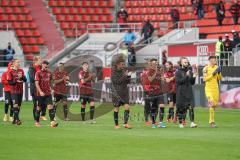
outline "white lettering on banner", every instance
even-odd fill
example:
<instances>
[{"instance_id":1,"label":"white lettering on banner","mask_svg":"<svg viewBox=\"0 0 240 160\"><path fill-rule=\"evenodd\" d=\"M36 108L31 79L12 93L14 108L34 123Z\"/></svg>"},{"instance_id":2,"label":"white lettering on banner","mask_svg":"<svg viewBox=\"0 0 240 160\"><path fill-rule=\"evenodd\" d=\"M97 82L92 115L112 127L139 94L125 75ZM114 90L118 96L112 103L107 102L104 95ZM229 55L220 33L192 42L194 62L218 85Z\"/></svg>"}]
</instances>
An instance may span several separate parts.
<instances>
[{"instance_id":1,"label":"white lettering on banner","mask_svg":"<svg viewBox=\"0 0 240 160\"><path fill-rule=\"evenodd\" d=\"M208 56L208 46L204 45L202 46L197 46L198 57L199 56Z\"/></svg>"}]
</instances>

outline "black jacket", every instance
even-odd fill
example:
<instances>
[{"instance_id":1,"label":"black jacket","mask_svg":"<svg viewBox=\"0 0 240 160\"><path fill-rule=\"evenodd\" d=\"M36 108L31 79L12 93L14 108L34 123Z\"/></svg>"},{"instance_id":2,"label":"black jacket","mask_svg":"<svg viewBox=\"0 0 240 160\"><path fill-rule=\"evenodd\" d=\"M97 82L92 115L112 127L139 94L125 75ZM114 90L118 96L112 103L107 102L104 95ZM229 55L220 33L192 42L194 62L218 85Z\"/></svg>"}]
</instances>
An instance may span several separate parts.
<instances>
[{"instance_id":1,"label":"black jacket","mask_svg":"<svg viewBox=\"0 0 240 160\"><path fill-rule=\"evenodd\" d=\"M224 4L222 7L219 3L216 8L217 20L223 20L225 16L225 9Z\"/></svg>"},{"instance_id":2,"label":"black jacket","mask_svg":"<svg viewBox=\"0 0 240 160\"><path fill-rule=\"evenodd\" d=\"M146 23L145 23L143 27L141 32L141 36L144 35L144 37L151 37L153 32L154 32L154 28L152 24L148 22Z\"/></svg>"},{"instance_id":3,"label":"black jacket","mask_svg":"<svg viewBox=\"0 0 240 160\"><path fill-rule=\"evenodd\" d=\"M114 104L119 103L117 102L122 101L126 103L129 103L129 94L127 85L130 83L131 79L130 77L126 75L124 70L118 70L113 67L112 70L111 74L112 92L112 100Z\"/></svg>"},{"instance_id":4,"label":"black jacket","mask_svg":"<svg viewBox=\"0 0 240 160\"><path fill-rule=\"evenodd\" d=\"M176 76L176 103L177 107L185 107L194 106L194 98L193 96L192 85L196 84L195 83L195 78L194 78L192 73L191 72L191 76L186 76L186 72L190 69L186 68L179 68L176 73L175 78Z\"/></svg>"},{"instance_id":5,"label":"black jacket","mask_svg":"<svg viewBox=\"0 0 240 160\"><path fill-rule=\"evenodd\" d=\"M28 71L30 83L30 92L32 96L36 95L36 91L35 80L35 76L36 70L34 66L32 65L31 64Z\"/></svg>"}]
</instances>

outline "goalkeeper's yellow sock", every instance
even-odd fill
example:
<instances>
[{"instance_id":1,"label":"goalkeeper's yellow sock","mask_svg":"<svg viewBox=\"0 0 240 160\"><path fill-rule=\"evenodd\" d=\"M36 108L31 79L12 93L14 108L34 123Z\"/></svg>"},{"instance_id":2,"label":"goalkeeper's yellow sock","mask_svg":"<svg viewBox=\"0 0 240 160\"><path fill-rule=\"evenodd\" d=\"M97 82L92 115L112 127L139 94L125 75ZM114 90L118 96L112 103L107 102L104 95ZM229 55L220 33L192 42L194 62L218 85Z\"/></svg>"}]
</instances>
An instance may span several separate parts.
<instances>
[{"instance_id":1,"label":"goalkeeper's yellow sock","mask_svg":"<svg viewBox=\"0 0 240 160\"><path fill-rule=\"evenodd\" d=\"M211 123L215 122L215 111L213 107L210 107L209 110L209 123Z\"/></svg>"}]
</instances>

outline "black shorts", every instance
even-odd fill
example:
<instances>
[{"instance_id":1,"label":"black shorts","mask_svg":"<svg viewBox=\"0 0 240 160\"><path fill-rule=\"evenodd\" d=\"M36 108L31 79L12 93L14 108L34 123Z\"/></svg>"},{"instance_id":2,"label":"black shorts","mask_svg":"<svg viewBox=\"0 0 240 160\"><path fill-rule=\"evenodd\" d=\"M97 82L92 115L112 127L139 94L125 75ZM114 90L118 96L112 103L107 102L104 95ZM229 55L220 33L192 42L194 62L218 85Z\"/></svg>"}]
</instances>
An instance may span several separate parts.
<instances>
[{"instance_id":1,"label":"black shorts","mask_svg":"<svg viewBox=\"0 0 240 160\"><path fill-rule=\"evenodd\" d=\"M12 99L10 91L6 91L4 92L5 94L5 104L11 104L12 103Z\"/></svg>"},{"instance_id":2,"label":"black shorts","mask_svg":"<svg viewBox=\"0 0 240 160\"><path fill-rule=\"evenodd\" d=\"M13 94L11 95L13 103L14 104L16 104L20 107L22 103L22 99L23 97L22 93L20 94Z\"/></svg>"},{"instance_id":3,"label":"black shorts","mask_svg":"<svg viewBox=\"0 0 240 160\"><path fill-rule=\"evenodd\" d=\"M114 107L118 107L123 106L126 104L130 104L122 100L118 100L120 101L114 101L113 103Z\"/></svg>"},{"instance_id":4,"label":"black shorts","mask_svg":"<svg viewBox=\"0 0 240 160\"><path fill-rule=\"evenodd\" d=\"M158 107L159 97L157 96L149 96L151 97L146 96L145 99L145 106L151 110L153 109L157 109Z\"/></svg>"},{"instance_id":5,"label":"black shorts","mask_svg":"<svg viewBox=\"0 0 240 160\"><path fill-rule=\"evenodd\" d=\"M82 105L86 105L87 103L94 102L94 96L92 95L81 95L80 97L80 101Z\"/></svg>"},{"instance_id":6,"label":"black shorts","mask_svg":"<svg viewBox=\"0 0 240 160\"><path fill-rule=\"evenodd\" d=\"M175 105L176 101L176 94L174 93L168 93L167 95L168 103L173 102Z\"/></svg>"},{"instance_id":7,"label":"black shorts","mask_svg":"<svg viewBox=\"0 0 240 160\"><path fill-rule=\"evenodd\" d=\"M158 98L158 104L164 104L164 95L159 95Z\"/></svg>"},{"instance_id":8,"label":"black shorts","mask_svg":"<svg viewBox=\"0 0 240 160\"><path fill-rule=\"evenodd\" d=\"M53 105L52 96L50 95L46 96L38 96L37 101L38 102L38 106L41 107L49 105Z\"/></svg>"},{"instance_id":9,"label":"black shorts","mask_svg":"<svg viewBox=\"0 0 240 160\"><path fill-rule=\"evenodd\" d=\"M67 96L63 94L55 94L54 97L54 102L65 101L67 101Z\"/></svg>"}]
</instances>

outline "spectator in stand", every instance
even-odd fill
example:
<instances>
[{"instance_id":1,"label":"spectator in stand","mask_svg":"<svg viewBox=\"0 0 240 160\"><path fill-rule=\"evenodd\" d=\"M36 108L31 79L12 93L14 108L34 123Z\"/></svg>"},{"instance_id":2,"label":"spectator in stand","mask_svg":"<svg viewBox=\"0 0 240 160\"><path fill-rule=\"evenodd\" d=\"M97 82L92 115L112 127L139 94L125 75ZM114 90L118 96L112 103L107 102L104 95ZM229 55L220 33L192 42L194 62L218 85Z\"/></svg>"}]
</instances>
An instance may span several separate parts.
<instances>
[{"instance_id":1,"label":"spectator in stand","mask_svg":"<svg viewBox=\"0 0 240 160\"><path fill-rule=\"evenodd\" d=\"M222 26L222 23L225 17L225 7L223 1L220 1L216 8L216 12L218 24L220 26Z\"/></svg>"},{"instance_id":2,"label":"spectator in stand","mask_svg":"<svg viewBox=\"0 0 240 160\"><path fill-rule=\"evenodd\" d=\"M120 7L122 8L117 12L117 21L120 25L120 28L124 28L125 26L126 25L122 25L120 24L127 23L128 14L126 10L125 11L124 7Z\"/></svg>"},{"instance_id":3,"label":"spectator in stand","mask_svg":"<svg viewBox=\"0 0 240 160\"><path fill-rule=\"evenodd\" d=\"M12 47L10 42L8 42L8 46L4 51L4 66L8 66L8 63L12 61L13 59L13 57L15 53L15 51Z\"/></svg>"},{"instance_id":4,"label":"spectator in stand","mask_svg":"<svg viewBox=\"0 0 240 160\"><path fill-rule=\"evenodd\" d=\"M198 0L197 5L197 11L198 19L202 19L204 16L204 7L203 0Z\"/></svg>"},{"instance_id":5,"label":"spectator in stand","mask_svg":"<svg viewBox=\"0 0 240 160\"><path fill-rule=\"evenodd\" d=\"M230 10L231 15L232 13L234 24L237 25L238 24L238 20L240 15L240 6L238 1L236 0L233 2L235 3L231 5Z\"/></svg>"},{"instance_id":6,"label":"spectator in stand","mask_svg":"<svg viewBox=\"0 0 240 160\"><path fill-rule=\"evenodd\" d=\"M233 30L232 32L233 36L233 48L237 47L238 44L240 45L240 38L238 32L237 32ZM239 49L240 47L240 46L238 46Z\"/></svg>"},{"instance_id":7,"label":"spectator in stand","mask_svg":"<svg viewBox=\"0 0 240 160\"><path fill-rule=\"evenodd\" d=\"M194 14L197 14L197 0L191 0L191 2Z\"/></svg>"},{"instance_id":8,"label":"spectator in stand","mask_svg":"<svg viewBox=\"0 0 240 160\"><path fill-rule=\"evenodd\" d=\"M218 63L220 62L221 67L223 64L223 59L222 61L223 57L224 45L222 41L222 36L219 36L218 40L215 46L215 56L217 57Z\"/></svg>"},{"instance_id":9,"label":"spectator in stand","mask_svg":"<svg viewBox=\"0 0 240 160\"><path fill-rule=\"evenodd\" d=\"M180 19L180 15L178 10L175 8L174 7L171 11L172 26L173 29L177 29L178 27L178 23Z\"/></svg>"},{"instance_id":10,"label":"spectator in stand","mask_svg":"<svg viewBox=\"0 0 240 160\"><path fill-rule=\"evenodd\" d=\"M144 20L144 24L141 32L141 36L144 36L144 43L147 44L151 43L152 42L151 38L154 31L154 28L152 24L151 24L149 19L145 21Z\"/></svg>"},{"instance_id":11,"label":"spectator in stand","mask_svg":"<svg viewBox=\"0 0 240 160\"><path fill-rule=\"evenodd\" d=\"M229 35L227 34L225 34L225 41L223 42L224 44L224 51L223 56L225 60L226 66L228 66L230 57L232 56L232 52L231 54L232 50L232 42L229 38Z\"/></svg>"},{"instance_id":12,"label":"spectator in stand","mask_svg":"<svg viewBox=\"0 0 240 160\"><path fill-rule=\"evenodd\" d=\"M128 65L130 66L134 66L136 63L136 59L135 52L134 43L132 43L128 45Z\"/></svg>"},{"instance_id":13,"label":"spectator in stand","mask_svg":"<svg viewBox=\"0 0 240 160\"><path fill-rule=\"evenodd\" d=\"M129 29L128 30L125 35L124 37L124 41L126 45L128 45L132 43L134 43L135 39L136 41L136 35L131 31L133 30Z\"/></svg>"}]
</instances>

